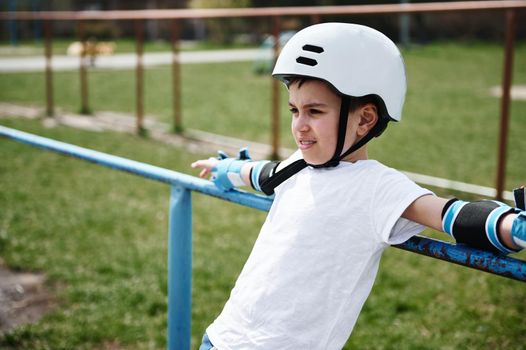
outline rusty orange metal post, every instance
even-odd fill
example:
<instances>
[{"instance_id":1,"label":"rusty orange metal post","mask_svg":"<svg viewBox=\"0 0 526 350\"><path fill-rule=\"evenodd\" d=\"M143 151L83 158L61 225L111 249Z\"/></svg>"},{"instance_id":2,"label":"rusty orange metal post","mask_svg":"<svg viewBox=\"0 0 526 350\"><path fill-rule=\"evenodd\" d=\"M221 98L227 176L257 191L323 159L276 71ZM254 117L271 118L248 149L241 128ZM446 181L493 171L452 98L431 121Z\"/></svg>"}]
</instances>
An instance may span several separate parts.
<instances>
[{"instance_id":1,"label":"rusty orange metal post","mask_svg":"<svg viewBox=\"0 0 526 350\"><path fill-rule=\"evenodd\" d=\"M505 181L506 162L509 122L510 100L510 94L512 79L514 46L516 19L516 15L514 10L507 10L506 15L506 32L505 45L504 64L502 86L501 106L500 127L499 135L498 156L496 188L496 198L502 201Z\"/></svg>"},{"instance_id":2,"label":"rusty orange metal post","mask_svg":"<svg viewBox=\"0 0 526 350\"><path fill-rule=\"evenodd\" d=\"M84 26L84 22L80 21L78 24L78 34L79 40L82 46L80 56L79 67L80 83L81 103L80 114L90 114L89 104L88 99L88 92L87 73L86 64L87 44L85 34Z\"/></svg>"},{"instance_id":3,"label":"rusty orange metal post","mask_svg":"<svg viewBox=\"0 0 526 350\"><path fill-rule=\"evenodd\" d=\"M135 20L136 44L136 52L137 56L136 69L136 128L137 134L141 135L145 135L145 129L143 126L143 114L144 110L143 97L144 93L143 68L143 52L144 30L144 20Z\"/></svg>"},{"instance_id":4,"label":"rusty orange metal post","mask_svg":"<svg viewBox=\"0 0 526 350\"><path fill-rule=\"evenodd\" d=\"M52 31L52 21L48 20L44 22L45 40L45 69L46 91L46 116L50 117L54 116L53 90L52 62L52 45L51 41Z\"/></svg>"},{"instance_id":5,"label":"rusty orange metal post","mask_svg":"<svg viewBox=\"0 0 526 350\"><path fill-rule=\"evenodd\" d=\"M278 80L271 77L272 81L272 106L271 127L272 131L271 136L272 140L271 141L272 148L270 157L273 159L279 159L279 142L280 134L279 130L280 118L280 93L279 84ZM276 16L277 17L273 17L273 34L274 40L273 55L273 59L274 63L275 63L279 54L280 46L280 29L281 25L280 21L280 17Z\"/></svg>"},{"instance_id":6,"label":"rusty orange metal post","mask_svg":"<svg viewBox=\"0 0 526 350\"><path fill-rule=\"evenodd\" d=\"M311 24L317 24L321 22L321 16L318 14L314 14L310 16Z\"/></svg>"},{"instance_id":7,"label":"rusty orange metal post","mask_svg":"<svg viewBox=\"0 0 526 350\"><path fill-rule=\"evenodd\" d=\"M172 20L172 73L173 97L173 114L174 122L173 129L175 133L181 133L183 130L182 120L181 95L181 70L179 56L179 47L180 25L178 20Z\"/></svg>"}]
</instances>

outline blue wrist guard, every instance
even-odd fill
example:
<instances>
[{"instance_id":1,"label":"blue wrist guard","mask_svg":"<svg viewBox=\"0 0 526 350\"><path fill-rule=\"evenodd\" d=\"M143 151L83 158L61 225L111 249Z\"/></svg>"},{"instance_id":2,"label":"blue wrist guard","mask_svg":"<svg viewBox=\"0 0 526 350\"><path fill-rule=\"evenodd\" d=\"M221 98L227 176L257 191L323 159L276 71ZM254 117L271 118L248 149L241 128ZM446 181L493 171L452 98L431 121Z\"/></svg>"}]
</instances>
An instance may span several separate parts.
<instances>
[{"instance_id":1,"label":"blue wrist guard","mask_svg":"<svg viewBox=\"0 0 526 350\"><path fill-rule=\"evenodd\" d=\"M514 243L522 248L526 248L526 211L521 211L514 220L512 224L511 233L512 239Z\"/></svg>"},{"instance_id":2,"label":"blue wrist guard","mask_svg":"<svg viewBox=\"0 0 526 350\"><path fill-rule=\"evenodd\" d=\"M241 149L237 158L229 158L227 154L221 151L218 152L220 161L217 166L212 169L212 180L217 187L223 190L228 191L235 187L245 185L245 184L241 176L241 170L244 164L251 160L247 148Z\"/></svg>"}]
</instances>

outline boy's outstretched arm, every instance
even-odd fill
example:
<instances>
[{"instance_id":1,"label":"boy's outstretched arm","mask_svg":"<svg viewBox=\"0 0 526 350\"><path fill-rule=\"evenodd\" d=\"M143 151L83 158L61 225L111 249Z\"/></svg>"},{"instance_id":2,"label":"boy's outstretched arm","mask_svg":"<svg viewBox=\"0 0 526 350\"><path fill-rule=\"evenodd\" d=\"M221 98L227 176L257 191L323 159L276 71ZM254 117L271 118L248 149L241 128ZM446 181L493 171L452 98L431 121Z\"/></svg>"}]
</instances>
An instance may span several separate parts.
<instances>
[{"instance_id":1,"label":"boy's outstretched arm","mask_svg":"<svg viewBox=\"0 0 526 350\"><path fill-rule=\"evenodd\" d=\"M269 186L268 180L280 170L301 158L299 150L283 161L271 161L267 160L253 161L249 156L246 148L241 150L237 158L228 157L225 153L219 152L219 158L209 157L211 158L196 161L191 164L191 168L201 169L199 176L204 177L211 176L211 180L220 188L227 191L235 187L244 186L249 186L258 191L264 192L268 195L272 195L274 190L274 186Z\"/></svg>"},{"instance_id":2,"label":"boy's outstretched arm","mask_svg":"<svg viewBox=\"0 0 526 350\"><path fill-rule=\"evenodd\" d=\"M442 225L441 214L444 207L449 200L432 195L425 195L415 200L404 212L401 216L407 219L423 225L442 232Z\"/></svg>"},{"instance_id":3,"label":"boy's outstretched arm","mask_svg":"<svg viewBox=\"0 0 526 350\"><path fill-rule=\"evenodd\" d=\"M506 253L515 252L525 248L521 243L526 235L526 212L505 205L495 201L464 202L457 200L449 200L431 195L425 195L416 200L403 212L402 217L429 227L452 235L458 243L465 243L477 248Z\"/></svg>"}]
</instances>

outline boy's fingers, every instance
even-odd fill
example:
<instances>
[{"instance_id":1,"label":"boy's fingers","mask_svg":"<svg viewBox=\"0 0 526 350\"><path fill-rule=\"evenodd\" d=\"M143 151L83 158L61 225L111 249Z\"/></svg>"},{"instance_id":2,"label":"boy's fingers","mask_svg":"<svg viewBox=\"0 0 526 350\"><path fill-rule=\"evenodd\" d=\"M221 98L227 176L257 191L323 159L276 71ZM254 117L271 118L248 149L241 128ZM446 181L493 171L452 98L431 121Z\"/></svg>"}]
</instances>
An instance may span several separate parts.
<instances>
[{"instance_id":1,"label":"boy's fingers","mask_svg":"<svg viewBox=\"0 0 526 350\"><path fill-rule=\"evenodd\" d=\"M198 160L192 163L191 162L191 167L194 168L200 168L202 169L200 173L199 174L200 177L204 177L208 176L211 172L212 168L220 161L218 159L211 157L211 158L204 160Z\"/></svg>"},{"instance_id":2,"label":"boy's fingers","mask_svg":"<svg viewBox=\"0 0 526 350\"><path fill-rule=\"evenodd\" d=\"M207 160L200 160L193 162L191 165L192 168L202 168L207 166Z\"/></svg>"},{"instance_id":3,"label":"boy's fingers","mask_svg":"<svg viewBox=\"0 0 526 350\"><path fill-rule=\"evenodd\" d=\"M196 161L192 163L191 162L191 167L194 168L201 167L202 160L198 160Z\"/></svg>"},{"instance_id":4,"label":"boy's fingers","mask_svg":"<svg viewBox=\"0 0 526 350\"><path fill-rule=\"evenodd\" d=\"M199 174L200 177L205 177L209 174L211 169L207 166L206 161L204 161L200 160L202 161L197 161L192 163L191 166L193 168L201 168L201 170Z\"/></svg>"},{"instance_id":5,"label":"boy's fingers","mask_svg":"<svg viewBox=\"0 0 526 350\"><path fill-rule=\"evenodd\" d=\"M212 172L211 168L207 168L209 167L205 168L204 168L201 173L202 174L201 177L208 177L211 173Z\"/></svg>"}]
</instances>

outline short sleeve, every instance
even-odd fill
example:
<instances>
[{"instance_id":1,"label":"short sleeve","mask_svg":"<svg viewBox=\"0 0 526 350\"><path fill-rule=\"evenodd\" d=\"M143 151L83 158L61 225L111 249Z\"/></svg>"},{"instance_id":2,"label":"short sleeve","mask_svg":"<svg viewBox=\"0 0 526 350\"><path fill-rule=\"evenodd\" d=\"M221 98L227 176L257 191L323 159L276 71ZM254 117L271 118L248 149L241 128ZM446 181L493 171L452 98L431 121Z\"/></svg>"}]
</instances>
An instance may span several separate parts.
<instances>
[{"instance_id":1,"label":"short sleeve","mask_svg":"<svg viewBox=\"0 0 526 350\"><path fill-rule=\"evenodd\" d=\"M385 168L384 172L379 177L375 189L371 205L373 214L375 231L379 240L383 243L391 245L401 243L424 230L425 226L416 223L405 219L401 217L404 211L418 198L425 195L433 195L432 192L419 186L402 173L390 168Z\"/></svg>"}]
</instances>

